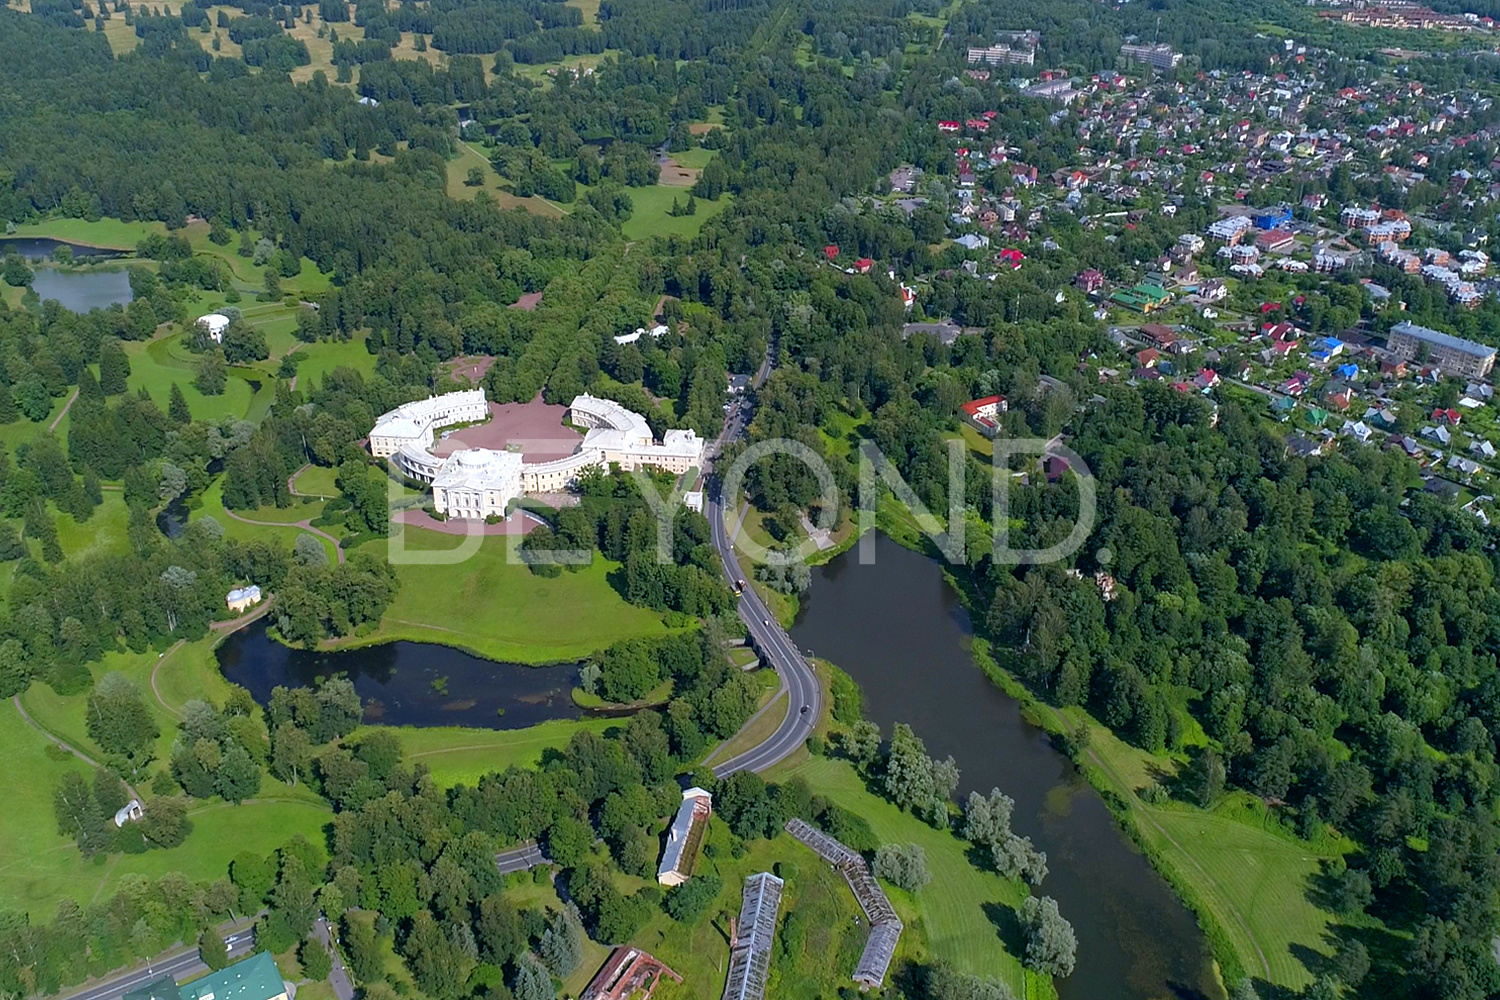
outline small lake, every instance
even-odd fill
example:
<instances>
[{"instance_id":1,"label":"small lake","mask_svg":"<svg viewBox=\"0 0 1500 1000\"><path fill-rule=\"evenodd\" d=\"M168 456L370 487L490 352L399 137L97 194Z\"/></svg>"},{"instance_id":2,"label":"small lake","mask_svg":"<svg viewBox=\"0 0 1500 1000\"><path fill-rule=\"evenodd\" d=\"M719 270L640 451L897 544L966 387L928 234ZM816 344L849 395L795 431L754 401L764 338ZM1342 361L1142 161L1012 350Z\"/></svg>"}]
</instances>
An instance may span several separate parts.
<instances>
[{"instance_id":1,"label":"small lake","mask_svg":"<svg viewBox=\"0 0 1500 1000\"><path fill-rule=\"evenodd\" d=\"M8 237L0 236L0 256L15 253L31 261L51 259L56 250L64 246L70 247L75 258L112 259L126 255L125 251L88 246L49 238L27 237Z\"/></svg>"},{"instance_id":2,"label":"small lake","mask_svg":"<svg viewBox=\"0 0 1500 1000\"><path fill-rule=\"evenodd\" d=\"M35 269L32 285L33 290L42 301L57 300L65 309L82 314L96 308L106 308L114 304L127 305L133 298L128 272L123 269L62 270L58 268L43 266Z\"/></svg>"},{"instance_id":3,"label":"small lake","mask_svg":"<svg viewBox=\"0 0 1500 1000\"><path fill-rule=\"evenodd\" d=\"M365 706L366 723L421 726L463 726L493 729L521 729L552 719L578 719L585 714L571 700L571 689L578 682L578 664L537 667L487 660L448 646L404 641L329 652L294 649L273 640L267 633L269 615L230 635L215 651L225 678L246 688L260 704L268 703L273 687L313 686L320 679L343 673L351 679Z\"/></svg>"},{"instance_id":4,"label":"small lake","mask_svg":"<svg viewBox=\"0 0 1500 1000\"><path fill-rule=\"evenodd\" d=\"M889 737L894 722L908 723L935 757L953 756L961 771L959 796L998 787L1017 802L1012 827L1047 853L1050 871L1036 893L1053 897L1078 934L1076 972L1058 983L1061 1000L1207 1000L1224 996L1213 974L1209 948L1192 915L1120 830L1099 795L1039 729L1023 720L1019 705L989 681L970 657L971 624L965 609L934 561L877 535L874 564L860 566L854 549L813 570L813 583L791 634L795 642L846 670L865 692L867 716Z\"/></svg>"}]
</instances>

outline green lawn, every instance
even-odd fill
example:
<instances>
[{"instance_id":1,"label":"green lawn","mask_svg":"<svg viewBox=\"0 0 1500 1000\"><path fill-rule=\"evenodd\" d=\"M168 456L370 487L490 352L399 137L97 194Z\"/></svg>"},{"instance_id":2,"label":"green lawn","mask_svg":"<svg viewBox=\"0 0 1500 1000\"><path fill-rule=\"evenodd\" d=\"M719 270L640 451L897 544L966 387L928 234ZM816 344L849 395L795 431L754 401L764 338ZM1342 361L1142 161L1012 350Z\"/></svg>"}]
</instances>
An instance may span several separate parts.
<instances>
[{"instance_id":1,"label":"green lawn","mask_svg":"<svg viewBox=\"0 0 1500 1000\"><path fill-rule=\"evenodd\" d=\"M944 959L961 971L1005 982L1016 996L1036 998L1053 995L1050 982L1028 974L1023 987L1023 971L1018 958L1007 953L987 910L996 906L1017 909L1027 894L1024 885L975 868L966 857L967 844L948 832L935 829L869 792L848 762L815 756L776 776L777 780L801 776L814 791L866 820L883 843L918 843L925 849L932 884L911 895L887 886L888 894L911 934L904 935L898 957ZM799 853L791 855L804 871L822 866L811 852L795 844ZM856 909L852 896L845 890L849 909Z\"/></svg>"},{"instance_id":2,"label":"green lawn","mask_svg":"<svg viewBox=\"0 0 1500 1000\"><path fill-rule=\"evenodd\" d=\"M488 536L474 555L456 565L397 564L401 588L378 629L356 641L360 644L405 639L457 645L493 660L541 663L578 659L621 639L664 634L666 630L658 613L626 603L606 579L619 566L598 558L590 566L549 579L533 575L524 565L508 562L506 538ZM404 532L407 550L431 552L456 549L465 539L428 530L409 528Z\"/></svg>"},{"instance_id":3,"label":"green lawn","mask_svg":"<svg viewBox=\"0 0 1500 1000\"><path fill-rule=\"evenodd\" d=\"M485 191L503 208L521 207L535 214L559 218L566 212L563 208L538 196L518 197L506 188L511 183L498 174L484 154L483 149L467 142L460 142L456 156L447 162L446 188L451 198L473 201L479 191ZM477 187L469 187L466 182L469 169L479 167L484 178L483 184Z\"/></svg>"},{"instance_id":4,"label":"green lawn","mask_svg":"<svg viewBox=\"0 0 1500 1000\"><path fill-rule=\"evenodd\" d=\"M502 771L513 764L523 768L537 765L546 749L564 746L577 731L588 730L601 733L610 727L622 725L619 720L593 718L577 720L552 720L525 729L504 731L450 727L419 728L409 727L383 727L400 737L407 762L427 764L437 784L448 786L463 783L472 786L486 773Z\"/></svg>"},{"instance_id":5,"label":"green lawn","mask_svg":"<svg viewBox=\"0 0 1500 1000\"><path fill-rule=\"evenodd\" d=\"M210 880L226 875L229 860L242 849L267 852L298 832L314 842L321 842L323 825L330 819L330 809L305 790L291 790L267 778L260 798L236 807L217 800L195 803L190 813L194 829L181 847L89 861L82 859L72 841L57 834L51 807L51 792L66 770L85 768L76 758L60 761L45 753L46 738L24 722L9 702L0 705L0 750L8 765L0 775L0 793L10 805L0 816L0 842L6 845L0 856L0 910L23 910L38 920L50 919L60 899L71 898L85 905L102 898L130 874L153 878L175 870L195 880Z\"/></svg>"},{"instance_id":6,"label":"green lawn","mask_svg":"<svg viewBox=\"0 0 1500 1000\"><path fill-rule=\"evenodd\" d=\"M1250 807L1243 797L1229 797L1211 812L1173 801L1159 807L1146 803L1137 792L1155 781L1155 773L1175 771L1177 763L1125 744L1079 709L1058 710L1034 700L1014 682L1001 677L1006 690L1023 701L1035 721L1052 731L1070 731L1082 722L1090 728L1089 746L1081 764L1093 785L1109 791L1127 805L1125 820L1147 847L1155 865L1199 916L1216 947L1228 947L1247 974L1288 989L1299 989L1312 980L1305 963L1291 952L1294 947L1327 953L1327 932L1336 922L1334 915L1315 906L1307 897L1308 882L1322 858L1332 858L1353 845L1337 842L1309 843L1281 831L1260 806ZM980 640L975 642L977 658L992 678L999 677Z\"/></svg>"},{"instance_id":7,"label":"green lawn","mask_svg":"<svg viewBox=\"0 0 1500 1000\"><path fill-rule=\"evenodd\" d=\"M679 204L685 205L688 197L688 188L654 185L649 187L626 189L633 204L632 217L622 225L622 235L629 240L641 240L656 236L694 236L699 232L704 222L723 211L733 199L728 194L716 201L698 199L696 215L672 217L668 214L675 198Z\"/></svg>"},{"instance_id":8,"label":"green lawn","mask_svg":"<svg viewBox=\"0 0 1500 1000\"><path fill-rule=\"evenodd\" d=\"M671 158L682 166L691 169L701 169L717 155L717 151L695 146L687 150L670 153Z\"/></svg>"},{"instance_id":9,"label":"green lawn","mask_svg":"<svg viewBox=\"0 0 1500 1000\"><path fill-rule=\"evenodd\" d=\"M319 516L325 504L318 501L304 503L294 496L292 505L286 508L260 508L248 511L236 511L240 516L256 521L273 522L273 525L247 523L232 517L223 504L222 493L222 477L214 480L202 494L199 504L191 510L189 521L196 521L204 517L211 517L223 527L226 537L239 540L249 540L255 538L268 538L290 547L302 531L295 522ZM323 544L331 563L337 560L336 546L319 536L312 535ZM337 526L320 529L337 537L341 537L341 529Z\"/></svg>"},{"instance_id":10,"label":"green lawn","mask_svg":"<svg viewBox=\"0 0 1500 1000\"><path fill-rule=\"evenodd\" d=\"M335 483L337 468L309 465L298 473L293 481L293 486L301 493L336 497L339 492Z\"/></svg>"},{"instance_id":11,"label":"green lawn","mask_svg":"<svg viewBox=\"0 0 1500 1000\"><path fill-rule=\"evenodd\" d=\"M194 385L196 357L182 343L182 334L173 334L150 341L125 343L124 348L132 370L127 384L131 391L146 390L158 407L165 411L169 404L172 384L177 384L182 391L194 420L215 420L224 416L245 417L250 409L254 392L238 369L231 369L223 394L205 397ZM272 391L267 378L263 383L262 391Z\"/></svg>"},{"instance_id":12,"label":"green lawn","mask_svg":"<svg viewBox=\"0 0 1500 1000\"><path fill-rule=\"evenodd\" d=\"M326 374L340 367L347 367L359 372L367 378L374 373L376 358L367 350L363 337L348 341L328 341L298 345L297 350L307 356L298 364L297 387L304 392L323 379Z\"/></svg>"}]
</instances>

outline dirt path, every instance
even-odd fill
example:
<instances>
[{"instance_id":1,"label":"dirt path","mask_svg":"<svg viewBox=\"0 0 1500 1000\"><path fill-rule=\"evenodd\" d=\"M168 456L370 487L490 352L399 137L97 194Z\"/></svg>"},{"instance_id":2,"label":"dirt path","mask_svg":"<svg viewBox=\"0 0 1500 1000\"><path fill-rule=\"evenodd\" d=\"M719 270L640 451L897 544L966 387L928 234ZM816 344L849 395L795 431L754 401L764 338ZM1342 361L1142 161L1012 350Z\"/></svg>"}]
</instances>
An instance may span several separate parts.
<instances>
[{"instance_id":1,"label":"dirt path","mask_svg":"<svg viewBox=\"0 0 1500 1000\"><path fill-rule=\"evenodd\" d=\"M71 407L78 397L78 389L75 387L69 397L59 414L53 419L48 428L49 432L55 431L60 422L67 414Z\"/></svg>"},{"instance_id":2,"label":"dirt path","mask_svg":"<svg viewBox=\"0 0 1500 1000\"><path fill-rule=\"evenodd\" d=\"M311 467L311 463L306 463L297 469L287 480L287 485L289 493L294 496L301 497L310 497L315 496L319 499L324 499L321 495L317 495L304 493L296 489L294 485L295 479L304 471ZM295 390L295 384L291 387Z\"/></svg>"},{"instance_id":3,"label":"dirt path","mask_svg":"<svg viewBox=\"0 0 1500 1000\"><path fill-rule=\"evenodd\" d=\"M250 519L240 515L225 507L225 513L231 518L246 524L269 527L297 527L334 544L337 555L337 560L341 565L345 560L345 554L335 537L311 525L309 519L292 522L267 522Z\"/></svg>"},{"instance_id":4,"label":"dirt path","mask_svg":"<svg viewBox=\"0 0 1500 1000\"><path fill-rule=\"evenodd\" d=\"M162 663L184 645L185 640L179 640L162 653L159 657L150 674L149 682L154 696L163 709L176 718L181 718L180 713L166 702L162 696L157 685L157 672Z\"/></svg>"},{"instance_id":5,"label":"dirt path","mask_svg":"<svg viewBox=\"0 0 1500 1000\"><path fill-rule=\"evenodd\" d=\"M160 655L149 676L149 683L154 696L163 709L176 718L181 718L181 712L166 702L157 685L157 675L160 667L185 644L186 640L179 640ZM265 615L271 609L272 601L268 598L249 614L232 619L213 622L209 626L211 630L227 634L245 626Z\"/></svg>"},{"instance_id":6,"label":"dirt path","mask_svg":"<svg viewBox=\"0 0 1500 1000\"><path fill-rule=\"evenodd\" d=\"M102 769L103 765L85 753L55 735L35 721L25 709L18 694L12 697L12 703L24 721L54 744L69 752L83 762L96 769ZM121 779L132 798L141 800L139 793L127 782Z\"/></svg>"}]
</instances>

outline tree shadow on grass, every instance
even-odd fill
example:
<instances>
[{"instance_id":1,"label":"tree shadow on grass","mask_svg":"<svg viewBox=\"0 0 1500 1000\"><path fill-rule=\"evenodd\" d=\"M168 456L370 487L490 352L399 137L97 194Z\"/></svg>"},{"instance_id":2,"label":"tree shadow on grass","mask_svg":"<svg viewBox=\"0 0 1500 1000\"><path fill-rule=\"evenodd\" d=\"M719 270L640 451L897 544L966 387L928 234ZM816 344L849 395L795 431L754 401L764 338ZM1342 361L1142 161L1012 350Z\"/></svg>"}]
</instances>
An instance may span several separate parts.
<instances>
[{"instance_id":1,"label":"tree shadow on grass","mask_svg":"<svg viewBox=\"0 0 1500 1000\"><path fill-rule=\"evenodd\" d=\"M1023 956L1025 949L1025 942L1016 908L994 902L987 902L981 905L985 915L995 927L999 938L1008 953L1018 957Z\"/></svg>"}]
</instances>

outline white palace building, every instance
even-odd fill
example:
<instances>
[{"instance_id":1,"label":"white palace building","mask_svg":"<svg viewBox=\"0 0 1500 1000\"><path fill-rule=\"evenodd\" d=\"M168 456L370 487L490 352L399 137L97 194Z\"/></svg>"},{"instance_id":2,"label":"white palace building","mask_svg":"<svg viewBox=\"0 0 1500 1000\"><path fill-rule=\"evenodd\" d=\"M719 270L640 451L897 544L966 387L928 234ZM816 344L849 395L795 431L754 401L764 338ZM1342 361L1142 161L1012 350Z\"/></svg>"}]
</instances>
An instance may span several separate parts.
<instances>
[{"instance_id":1,"label":"white palace building","mask_svg":"<svg viewBox=\"0 0 1500 1000\"><path fill-rule=\"evenodd\" d=\"M403 476L432 485L435 511L451 517L479 519L504 515L509 502L522 494L557 492L568 489L585 469L616 466L625 471L649 467L680 475L701 464L705 442L691 430L669 430L658 444L644 417L614 402L585 394L574 398L567 413L571 422L588 430L573 454L544 462L528 463L516 452L471 447L443 458L431 452L435 428L487 420L490 414L482 389L449 393L408 403L382 415L368 437L372 455L388 459Z\"/></svg>"}]
</instances>

